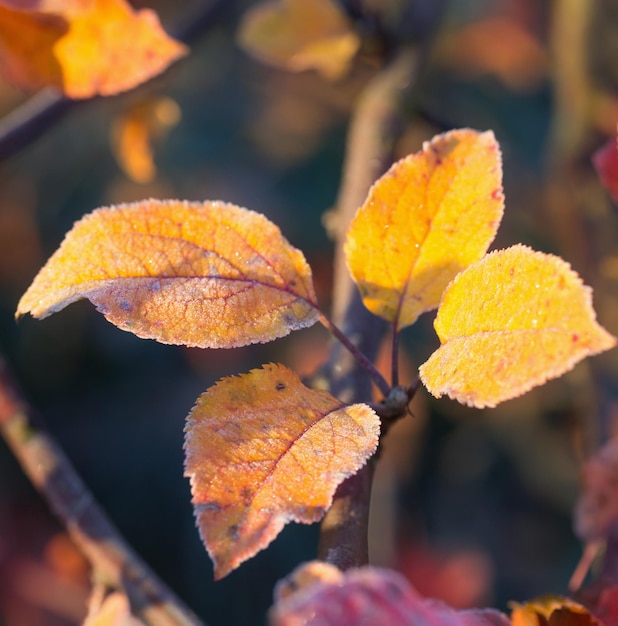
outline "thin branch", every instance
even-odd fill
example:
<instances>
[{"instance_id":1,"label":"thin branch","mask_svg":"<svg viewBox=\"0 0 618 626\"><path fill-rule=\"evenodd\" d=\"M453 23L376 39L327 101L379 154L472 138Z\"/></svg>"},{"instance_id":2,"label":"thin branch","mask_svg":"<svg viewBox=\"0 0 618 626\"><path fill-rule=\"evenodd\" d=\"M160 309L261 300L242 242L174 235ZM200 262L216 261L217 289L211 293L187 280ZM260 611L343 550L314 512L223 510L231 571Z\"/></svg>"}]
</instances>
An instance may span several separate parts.
<instances>
[{"instance_id":1,"label":"thin branch","mask_svg":"<svg viewBox=\"0 0 618 626\"><path fill-rule=\"evenodd\" d=\"M320 321L347 350L356 360L358 364L367 374L380 390L385 397L390 392L390 386L383 376L377 369L371 360L354 345L348 338L327 316L320 312Z\"/></svg>"},{"instance_id":2,"label":"thin branch","mask_svg":"<svg viewBox=\"0 0 618 626\"><path fill-rule=\"evenodd\" d=\"M348 224L364 200L371 185L392 163L395 143L402 124L402 99L417 66L417 55L412 49L402 49L398 56L369 83L357 105L349 133L343 177L333 226L337 237L335 269L333 318L335 322L361 353L371 360L375 360L380 342L387 324L365 308L347 270L342 248ZM367 533L368 529L369 503L375 462L370 461L360 472L343 482L336 492L332 506L322 521L318 557L343 569L364 564L368 561ZM340 344L334 344L326 370L333 393L346 402L365 402L371 400L371 379Z\"/></svg>"},{"instance_id":3,"label":"thin branch","mask_svg":"<svg viewBox=\"0 0 618 626\"><path fill-rule=\"evenodd\" d=\"M48 432L36 423L11 378L4 362L0 359L0 431L32 483L41 493L67 530L72 539L91 564L94 581L108 587L125 590L134 613L150 626L199 626L201 623L148 567L130 547L95 500L61 449Z\"/></svg>"}]
</instances>

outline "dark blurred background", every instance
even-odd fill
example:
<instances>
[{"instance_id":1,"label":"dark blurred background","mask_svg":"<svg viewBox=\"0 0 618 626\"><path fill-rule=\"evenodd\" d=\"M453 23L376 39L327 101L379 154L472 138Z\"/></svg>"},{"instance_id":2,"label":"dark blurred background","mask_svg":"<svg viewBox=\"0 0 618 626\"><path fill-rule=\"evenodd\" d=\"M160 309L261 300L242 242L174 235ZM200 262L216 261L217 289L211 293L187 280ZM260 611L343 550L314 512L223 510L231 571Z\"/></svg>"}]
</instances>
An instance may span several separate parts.
<instances>
[{"instance_id":1,"label":"dark blurred background","mask_svg":"<svg viewBox=\"0 0 618 626\"><path fill-rule=\"evenodd\" d=\"M221 581L213 584L211 565L194 525L188 481L183 478L183 421L198 395L218 379L276 359L306 374L326 355L327 337L320 328L301 331L275 343L231 351L186 349L139 339L112 326L83 301L44 321L14 318L17 301L74 221L96 207L146 198L221 199L265 213L305 253L313 269L321 304L329 307L333 248L320 219L336 202L350 115L365 85L379 70L390 51L371 44L372 31L347 77L330 83L312 71L295 74L265 66L242 51L234 40L240 17L251 2L223 2L216 16L191 43L191 54L163 75L130 93L77 105L39 139L0 164L0 347L34 409L40 413L102 505L137 551L209 625L263 624L275 581L315 554L317 528L292 525L266 550ZM504 155L506 214L494 248L521 242L565 257L595 291L595 305L601 324L618 334L618 227L615 210L589 163L591 153L615 133L618 116L618 3L613 0L478 0L462 2L375 0L347 3L353 9L365 4L386 16L381 27L394 46L423 40L423 69L409 93L406 125L399 142L400 155L420 149L422 141L441 131L464 126L495 130ZM477 411L418 392L411 417L397 425L387 440L375 487L371 543L374 563L401 569L422 592L460 607L491 604L505 610L508 600L521 601L547 592L564 592L582 550L570 527L581 462L613 431L617 410L617 351L578 364L573 372L495 410ZM65 626L82 622L89 589L88 568L5 447L0 443L0 623L4 626ZM403 369L410 374L437 346L430 313L404 334ZM169 29L200 8L203 1L148 1ZM154 164L121 165L141 158L120 144L131 123L152 140ZM6 84L0 84L0 114L13 110L27 97Z\"/></svg>"}]
</instances>

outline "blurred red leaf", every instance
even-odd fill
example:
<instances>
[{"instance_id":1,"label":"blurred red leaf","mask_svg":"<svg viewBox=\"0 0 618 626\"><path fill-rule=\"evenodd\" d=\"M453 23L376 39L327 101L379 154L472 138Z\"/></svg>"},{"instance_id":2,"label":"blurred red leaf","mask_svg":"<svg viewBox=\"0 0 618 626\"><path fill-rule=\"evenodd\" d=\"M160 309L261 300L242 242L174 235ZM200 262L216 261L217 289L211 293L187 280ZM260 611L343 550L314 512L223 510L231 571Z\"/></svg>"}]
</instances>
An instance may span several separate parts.
<instances>
[{"instance_id":1,"label":"blurred red leaf","mask_svg":"<svg viewBox=\"0 0 618 626\"><path fill-rule=\"evenodd\" d=\"M610 530L618 521L618 438L614 437L608 442L592 457L585 463L582 472L582 491L574 511L574 525L576 534L585 542L590 542L605 538Z\"/></svg>"},{"instance_id":2,"label":"blurred red leaf","mask_svg":"<svg viewBox=\"0 0 618 626\"><path fill-rule=\"evenodd\" d=\"M614 137L607 142L593 154L592 160L599 177L603 185L607 190L613 199L614 203L618 204L618 146L617 139Z\"/></svg>"},{"instance_id":3,"label":"blurred red leaf","mask_svg":"<svg viewBox=\"0 0 618 626\"><path fill-rule=\"evenodd\" d=\"M509 622L505 615L490 609L457 611L440 602L422 598L401 575L393 571L370 567L349 570L344 574L330 573L327 577L323 571L317 576L311 576L293 593L284 593L271 610L269 615L271 626L371 626L380 625L415 626L508 626ZM308 567L313 569L314 563L302 566L292 574L293 579L303 581L303 570Z\"/></svg>"}]
</instances>

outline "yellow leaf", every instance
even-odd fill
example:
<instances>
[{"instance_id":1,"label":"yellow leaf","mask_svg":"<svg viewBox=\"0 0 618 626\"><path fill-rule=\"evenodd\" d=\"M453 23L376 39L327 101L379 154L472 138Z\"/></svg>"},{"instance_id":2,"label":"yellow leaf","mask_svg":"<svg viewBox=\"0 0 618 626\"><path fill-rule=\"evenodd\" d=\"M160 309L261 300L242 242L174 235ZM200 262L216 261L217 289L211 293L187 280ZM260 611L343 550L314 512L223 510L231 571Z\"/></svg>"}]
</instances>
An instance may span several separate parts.
<instances>
[{"instance_id":1,"label":"yellow leaf","mask_svg":"<svg viewBox=\"0 0 618 626\"><path fill-rule=\"evenodd\" d=\"M312 523L319 520L330 505L336 488L344 479L358 471L376 450L379 436L379 419L371 408L362 404L347 406L326 392L310 390L301 383L296 374L282 365L270 364L242 376L223 379L201 396L188 418L185 443L187 475L191 481L194 508L200 533L215 566L215 577L221 578L269 544L289 521Z\"/></svg>"},{"instance_id":2,"label":"yellow leaf","mask_svg":"<svg viewBox=\"0 0 618 626\"><path fill-rule=\"evenodd\" d=\"M241 46L248 52L265 63L293 71L315 69L326 78L335 80L347 73L350 64L360 45L360 39L352 28L348 19L336 3L330 0L275 0L258 4L245 14L239 30L238 39Z\"/></svg>"},{"instance_id":3,"label":"yellow leaf","mask_svg":"<svg viewBox=\"0 0 618 626\"><path fill-rule=\"evenodd\" d=\"M373 185L364 204L358 211L350 226L345 243L345 253L349 269L369 310L393 323L398 330L415 322L419 315L438 306L443 290L458 272L482 257L493 240L503 213L502 175L500 150L492 132L481 133L465 129L440 135L424 145L422 150L399 161Z\"/></svg>"},{"instance_id":4,"label":"yellow leaf","mask_svg":"<svg viewBox=\"0 0 618 626\"><path fill-rule=\"evenodd\" d=\"M474 407L492 407L505 400L518 396L550 379L562 375L587 356L607 350L615 345L616 340L596 322L596 316L592 306L591 291L565 261L556 256L535 252L522 244L492 253L457 276L445 291L434 325L442 345L420 369L421 378L430 392L438 397L446 393L452 398Z\"/></svg>"},{"instance_id":5,"label":"yellow leaf","mask_svg":"<svg viewBox=\"0 0 618 626\"><path fill-rule=\"evenodd\" d=\"M202 347L227 348L272 340L316 322L318 315L310 269L301 252L290 245L276 226L260 214L220 202L191 203L176 201L147 200L142 202L98 209L75 224L59 248L39 273L18 304L17 315L29 312L35 317L45 317L82 298L88 298L110 322L141 337L155 339L160 342Z\"/></svg>"},{"instance_id":6,"label":"yellow leaf","mask_svg":"<svg viewBox=\"0 0 618 626\"><path fill-rule=\"evenodd\" d=\"M112 95L130 89L160 73L170 64L186 53L186 46L166 36L155 13L149 10L134 11L125 0L93 0L89 2L49 0L40 4L40 8L50 12L16 10L0 5L0 57L4 69L11 80L21 87L32 90L47 86L58 87L70 98L87 98L97 95Z\"/></svg>"}]
</instances>

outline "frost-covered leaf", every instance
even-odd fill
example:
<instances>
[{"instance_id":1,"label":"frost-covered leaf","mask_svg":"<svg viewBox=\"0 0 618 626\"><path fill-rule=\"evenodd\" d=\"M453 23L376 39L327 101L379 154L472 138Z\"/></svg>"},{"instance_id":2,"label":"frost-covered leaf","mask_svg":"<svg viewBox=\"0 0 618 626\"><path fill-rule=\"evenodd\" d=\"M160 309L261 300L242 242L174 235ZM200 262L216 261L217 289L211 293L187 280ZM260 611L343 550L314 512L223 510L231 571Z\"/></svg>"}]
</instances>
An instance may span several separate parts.
<instances>
[{"instance_id":1,"label":"frost-covered leaf","mask_svg":"<svg viewBox=\"0 0 618 626\"><path fill-rule=\"evenodd\" d=\"M155 339L160 342L202 347L228 348L273 340L294 330L312 325L318 317L310 269L301 252L290 245L276 226L260 214L229 204L218 202L191 203L178 201L149 200L96 210L75 224L59 248L39 273L18 304L17 314L31 313L35 317L45 317L82 298L89 298L111 323L140 337Z\"/></svg>"},{"instance_id":2,"label":"frost-covered leaf","mask_svg":"<svg viewBox=\"0 0 618 626\"><path fill-rule=\"evenodd\" d=\"M312 523L320 519L331 504L335 490L344 479L358 471L376 450L379 436L379 419L372 409L362 404L347 406L326 392L312 390L304 386L296 375L284 366L271 364L241 376L222 379L201 396L189 416L186 429L186 474L191 480L194 508L200 533L215 566L215 577L221 578L268 545L289 521Z\"/></svg>"},{"instance_id":3,"label":"frost-covered leaf","mask_svg":"<svg viewBox=\"0 0 618 626\"><path fill-rule=\"evenodd\" d=\"M536 252L521 244L505 250L493 252L458 275L445 291L434 325L442 345L420 369L421 379L430 392L437 397L447 393L451 398L474 407L492 407L505 400L518 396L535 387L570 370L575 364L587 356L607 350L615 345L616 339L598 324L592 304L591 291L565 261L555 256Z\"/></svg>"}]
</instances>

